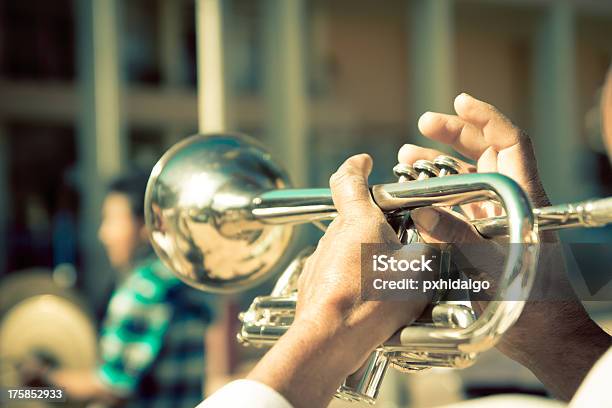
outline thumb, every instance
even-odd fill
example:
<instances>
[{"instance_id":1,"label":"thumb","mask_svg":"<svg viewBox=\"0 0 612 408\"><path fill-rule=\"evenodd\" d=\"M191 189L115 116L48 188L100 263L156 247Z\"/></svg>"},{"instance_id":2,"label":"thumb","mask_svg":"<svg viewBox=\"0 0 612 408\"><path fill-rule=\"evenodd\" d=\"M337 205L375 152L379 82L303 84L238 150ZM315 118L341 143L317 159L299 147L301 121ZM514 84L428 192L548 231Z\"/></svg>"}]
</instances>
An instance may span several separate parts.
<instances>
[{"instance_id":1,"label":"thumb","mask_svg":"<svg viewBox=\"0 0 612 408\"><path fill-rule=\"evenodd\" d=\"M372 198L369 190L367 178L371 171L372 167L372 160L370 156L366 154L361 154L348 158L330 178L330 184L333 201L337 210L340 215L352 217L359 216L382 216L382 211L377 207Z\"/></svg>"},{"instance_id":2,"label":"thumb","mask_svg":"<svg viewBox=\"0 0 612 408\"><path fill-rule=\"evenodd\" d=\"M459 215L444 208L422 207L411 211L411 217L415 223L418 231L427 242L436 243L471 243L480 242L485 240L468 221Z\"/></svg>"}]
</instances>

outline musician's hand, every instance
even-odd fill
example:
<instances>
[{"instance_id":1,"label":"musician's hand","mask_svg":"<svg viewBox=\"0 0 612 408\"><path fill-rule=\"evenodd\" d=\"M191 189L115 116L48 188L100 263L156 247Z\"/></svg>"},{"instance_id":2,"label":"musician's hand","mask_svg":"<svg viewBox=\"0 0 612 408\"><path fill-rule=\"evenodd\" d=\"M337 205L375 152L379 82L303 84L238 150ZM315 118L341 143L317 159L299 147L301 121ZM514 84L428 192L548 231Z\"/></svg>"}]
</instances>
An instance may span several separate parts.
<instances>
[{"instance_id":1,"label":"musician's hand","mask_svg":"<svg viewBox=\"0 0 612 408\"><path fill-rule=\"evenodd\" d=\"M531 142L526 133L516 126L493 106L464 93L456 97L454 104L457 115L427 112L422 115L417 123L423 135L433 140L450 145L453 149L474 161L476 165L462 163L468 172L498 172L516 180L526 192L536 207L550 205L538 174L537 165ZM418 159L432 160L438 155L442 153L433 149L428 149L413 145L403 145L398 154L399 162L411 164ZM466 207L466 211L474 218L480 218L499 215L499 207L474 205Z\"/></svg>"},{"instance_id":2,"label":"musician's hand","mask_svg":"<svg viewBox=\"0 0 612 408\"><path fill-rule=\"evenodd\" d=\"M330 225L314 253L306 263L299 282L299 293L296 317L291 328L264 357L248 377L269 385L284 395L296 406L314 407L327 405L334 392L346 376L358 369L372 351L401 327L410 323L420 315L429 301L428 296L416 297L410 302L396 302L362 301L360 288L361 254L361 243L384 243L400 245L397 237L380 210L373 202L368 189L367 179L372 167L371 157L364 155L358 155L348 159L331 178L330 183L334 202L339 214ZM415 272L415 279L423 278Z\"/></svg>"},{"instance_id":3,"label":"musician's hand","mask_svg":"<svg viewBox=\"0 0 612 408\"><path fill-rule=\"evenodd\" d=\"M541 234L541 240L549 243L544 249L547 258L540 261L531 297L518 321L502 338L498 346L501 351L529 368L561 398L569 399L592 364L609 345L609 337L591 320L565 278L565 267L562 250L554 233ZM499 172L512 178L524 189L535 207L550 205L540 181L534 153L528 136L495 108L466 94L461 94L455 100L456 115L428 112L422 115L419 121L419 130L428 138L450 145L458 152L475 161L476 166L462 162L466 172ZM502 246L487 241L460 215L443 209L423 208L413 212L413 220L427 242L479 243L490 248L490 259L503 259ZM432 160L443 152L412 145L403 145L398 154L399 163L411 164L420 159ZM500 215L500 208L492 203L462 206L468 218L480 218ZM569 372L554 366L553 362L565 360L571 356L574 369ZM547 291L554 291L562 301L544 300L537 296ZM492 268L488 272L492 279L499 275ZM476 309L487 306L476 302ZM492 264L501 264L492 260ZM573 347L574 352L568 352Z\"/></svg>"},{"instance_id":4,"label":"musician's hand","mask_svg":"<svg viewBox=\"0 0 612 408\"><path fill-rule=\"evenodd\" d=\"M362 301L360 289L361 252L361 243L381 243L397 247L401 246L396 234L386 220L382 212L374 202L369 191L367 179L372 167L371 158L365 154L349 158L330 179L332 195L338 215L329 226L313 254L307 261L299 281L299 294L296 317L297 322L306 321L328 325L340 325L372 328L375 333L370 334L368 341L374 346L390 337L399 327L408 324L418 317L429 299L424 295L399 307L398 302Z\"/></svg>"}]
</instances>

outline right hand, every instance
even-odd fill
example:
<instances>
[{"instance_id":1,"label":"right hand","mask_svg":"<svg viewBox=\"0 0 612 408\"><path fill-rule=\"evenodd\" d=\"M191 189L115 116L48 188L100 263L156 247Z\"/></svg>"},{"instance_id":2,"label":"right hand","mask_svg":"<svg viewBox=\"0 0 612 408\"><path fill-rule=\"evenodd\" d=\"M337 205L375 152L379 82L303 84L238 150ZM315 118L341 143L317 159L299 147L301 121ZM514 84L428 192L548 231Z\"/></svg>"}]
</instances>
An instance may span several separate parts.
<instances>
[{"instance_id":1,"label":"right hand","mask_svg":"<svg viewBox=\"0 0 612 408\"><path fill-rule=\"evenodd\" d=\"M476 166L463 162L465 169L470 172L499 172L515 180L525 190L535 208L550 205L538 174L535 156L529 137L494 107L465 94L461 94L455 100L456 115L428 112L422 115L419 121L419 130L428 138L450 145L453 149L476 162ZM536 372L541 372L551 358L559 358L550 355L552 342L576 339L576 333L591 334L605 346L604 336L576 297L566 276L563 255L560 245L547 246L549 256L545 263L540 259L532 294L517 322L501 339L497 346L500 351ZM463 217L450 211L428 207L413 211L412 216L419 231L426 241L464 243L475 242L490 245L492 258L503 256L503 247L483 238ZM398 154L399 163L411 164L420 159L432 160L443 152L412 145L403 145ZM464 213L470 218L481 218L501 215L500 207L489 202L463 206ZM569 399L582 378L576 369L576 375L570 385L559 386L559 381L548 381L549 385L561 397ZM547 290L562 294L564 301L537 301L537 294ZM556 243L558 239L555 233L540 233L540 241ZM476 302L475 307L479 312L487 305ZM584 360L596 358L597 350L592 357L583 356Z\"/></svg>"},{"instance_id":2,"label":"right hand","mask_svg":"<svg viewBox=\"0 0 612 408\"><path fill-rule=\"evenodd\" d=\"M476 162L475 166L465 162L461 162L468 172L498 172L515 180L526 192L535 207L549 206L550 202L539 178L535 156L530 139L526 133L516 126L493 106L463 93L456 97L454 104L457 115L453 115L431 112L423 113L418 122L419 131L428 138L451 146L455 151ZM398 154L398 162L410 164L418 159L433 159L442 152L413 145L403 145ZM479 204L465 206L466 212L473 218L483 218L499 215L499 208L488 204L483 205Z\"/></svg>"}]
</instances>

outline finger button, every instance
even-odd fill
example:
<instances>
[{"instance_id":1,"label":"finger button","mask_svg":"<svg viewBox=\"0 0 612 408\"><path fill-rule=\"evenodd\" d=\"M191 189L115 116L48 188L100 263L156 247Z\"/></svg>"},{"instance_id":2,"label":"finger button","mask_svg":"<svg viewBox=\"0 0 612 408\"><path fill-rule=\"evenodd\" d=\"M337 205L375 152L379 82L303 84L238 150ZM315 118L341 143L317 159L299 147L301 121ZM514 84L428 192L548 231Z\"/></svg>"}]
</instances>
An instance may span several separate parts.
<instances>
[{"instance_id":1,"label":"finger button","mask_svg":"<svg viewBox=\"0 0 612 408\"><path fill-rule=\"evenodd\" d=\"M418 160L413 164L413 168L419 173L417 179L417 180L421 180L426 179L432 177L438 177L440 170L435 166L433 162L426 160Z\"/></svg>"},{"instance_id":2,"label":"finger button","mask_svg":"<svg viewBox=\"0 0 612 408\"><path fill-rule=\"evenodd\" d=\"M448 175L458 174L461 170L461 166L460 162L452 157L444 155L440 155L434 159L434 164L439 170L439 175L440 177Z\"/></svg>"}]
</instances>

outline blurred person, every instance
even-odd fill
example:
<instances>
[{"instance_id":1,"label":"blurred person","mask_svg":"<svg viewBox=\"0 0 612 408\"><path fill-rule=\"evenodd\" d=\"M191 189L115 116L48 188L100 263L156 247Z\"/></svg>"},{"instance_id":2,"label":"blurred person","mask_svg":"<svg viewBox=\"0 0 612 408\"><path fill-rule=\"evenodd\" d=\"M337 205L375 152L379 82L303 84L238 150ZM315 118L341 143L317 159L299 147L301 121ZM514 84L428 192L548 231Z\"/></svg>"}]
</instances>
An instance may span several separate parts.
<instances>
[{"instance_id":1,"label":"blurred person","mask_svg":"<svg viewBox=\"0 0 612 408\"><path fill-rule=\"evenodd\" d=\"M360 242L396 243L395 234L370 196L367 181L372 165L368 155L350 157L330 179L333 200L339 215L330 225L314 253L307 261L299 281L299 294L295 320L291 327L268 352L245 379L230 383L200 404L201 408L240 406L285 408L326 406L345 377L357 370L373 350L402 326L415 320L422 312L429 299L420 299L399 304L395 302L362 301L360 290ZM612 375L612 338L592 320L575 295L573 300L558 302L528 301L519 320L501 339L498 349L531 370L555 396L575 407L595 407L612 406L608 383ZM499 172L512 178L522 186L536 207L550 204L538 175L535 157L529 137L492 106L462 93L455 100L456 115L427 112L419 119L419 129L425 136L448 145L476 162L476 166L467 165L470 171ZM427 242L478 242L484 240L465 219L447 210L428 207L412 211L416 226ZM454 407L533 406L563 406L560 401L524 396L499 396L455 404ZM609 153L612 158L612 70L608 75L602 99L603 128ZM442 153L413 145L404 145L397 154L400 162L410 164L419 159L430 159ZM492 205L468 206L466 214L476 217L489 216L497 211ZM542 242L558 242L558 236L552 232L541 232ZM569 281L553 282L556 290L571 291ZM552 274L558 271L540 269L537 274ZM551 265L551 269L565 267L562 262ZM417 274L413 279L425 279Z\"/></svg>"},{"instance_id":2,"label":"blurred person","mask_svg":"<svg viewBox=\"0 0 612 408\"><path fill-rule=\"evenodd\" d=\"M99 230L99 238L105 248L112 267L118 272L118 284L108 304L99 339L99 365L92 371L42 368L42 381L52 386L63 388L71 400L100 401L110 405L160 407L187 407L196 405L203 396L205 346L204 337L206 328L213 320L214 309L209 296L185 285L161 264L149 245L144 220L144 194L149 174L134 172L112 181L103 203L102 220Z\"/></svg>"}]
</instances>

